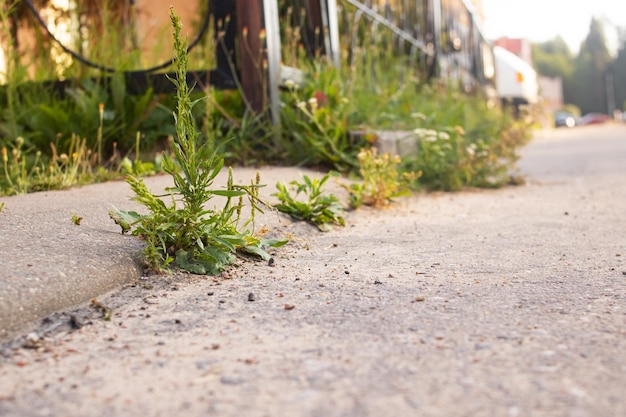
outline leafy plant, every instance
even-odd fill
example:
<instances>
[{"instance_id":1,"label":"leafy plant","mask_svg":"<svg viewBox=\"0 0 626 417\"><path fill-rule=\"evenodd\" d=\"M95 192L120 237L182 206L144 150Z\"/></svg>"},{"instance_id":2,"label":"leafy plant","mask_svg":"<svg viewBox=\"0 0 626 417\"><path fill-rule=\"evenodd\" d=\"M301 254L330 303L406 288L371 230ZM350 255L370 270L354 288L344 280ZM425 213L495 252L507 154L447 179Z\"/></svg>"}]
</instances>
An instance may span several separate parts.
<instances>
[{"instance_id":1,"label":"leafy plant","mask_svg":"<svg viewBox=\"0 0 626 417\"><path fill-rule=\"evenodd\" d=\"M249 229L242 229L239 225L245 197L250 205L250 218L241 224L243 228L254 225L255 212L261 211L259 194L260 176L249 186L234 185L232 169L229 169L227 188L222 190L210 188L223 166L223 157L209 149L210 143L198 144L199 134L194 125L192 107L197 102L192 102L186 81L187 63L186 42L181 39L181 26L179 18L170 7L170 15L174 32L174 46L176 53L177 77L171 80L177 88L177 111L174 117L177 136L173 146L173 157L163 155L163 170L173 177L174 187L168 189L172 201L169 205L148 190L142 179L132 176L126 178L135 195L134 199L146 207L151 214L143 215L130 211L110 210L110 217L122 227L122 233L132 230L132 234L142 237L148 243L143 253L147 264L153 269L162 270L174 262L178 268L199 274L218 274L225 266L234 262L237 253L242 252L269 260L265 247L283 245L286 241L263 241ZM206 205L214 197L223 197L225 201L222 210L205 209ZM178 208L177 202L182 203L182 208Z\"/></svg>"},{"instance_id":2,"label":"leafy plant","mask_svg":"<svg viewBox=\"0 0 626 417\"><path fill-rule=\"evenodd\" d=\"M459 126L457 129L447 129L439 131L432 129L419 128L414 131L419 142L419 151L413 160L415 168L422 172L421 182L429 189L442 189L448 191L458 190L471 181L472 173L471 157L476 154L476 145L472 144L464 148L463 143L464 130Z\"/></svg>"},{"instance_id":3,"label":"leafy plant","mask_svg":"<svg viewBox=\"0 0 626 417\"><path fill-rule=\"evenodd\" d=\"M362 178L362 181L342 186L350 191L350 203L351 207L356 208L364 204L378 208L386 206L393 198L401 196L410 195L410 186L421 174L421 172L407 172L401 173L398 169L401 159L399 156L392 156L388 153L378 156L376 147L368 149L364 149L359 152L358 157L360 167L359 172Z\"/></svg>"},{"instance_id":4,"label":"leafy plant","mask_svg":"<svg viewBox=\"0 0 626 417\"><path fill-rule=\"evenodd\" d=\"M328 173L320 179L310 177L306 175L301 176L304 182L292 181L288 184L295 189L295 195L292 195L289 189L285 184L280 182L276 184L277 193L271 194L280 200L279 204L273 206L280 211L289 215L294 219L307 221L315 225L322 231L326 231L330 230L332 224L345 226L344 210L336 196L323 194L323 187L332 174ZM300 194L306 195L306 200L297 199Z\"/></svg>"},{"instance_id":5,"label":"leafy plant","mask_svg":"<svg viewBox=\"0 0 626 417\"><path fill-rule=\"evenodd\" d=\"M284 63L305 69L305 82L299 86L291 82L281 94L281 126L272 126L264 114L257 115L247 112L246 100L238 90L207 90L210 99L193 108L193 120L203 133L199 138L213 144L227 163L245 165L278 164L316 166L355 174L361 169L360 150L373 145L374 135L353 135L355 131L424 129L447 134L450 139L420 140L419 152L407 156L396 168L400 182L403 173L422 172L422 176L413 182L413 187L431 190L457 190L463 187L497 187L509 181L509 172L517 158L517 150L529 139L528 119L514 120L506 113L488 106L488 101L479 94L466 94L463 88L452 83L425 79L424 55L408 53L392 32L364 17L358 18L358 10L345 2L339 12L340 36L339 65L332 65L319 55L318 34L309 40L299 30L307 19L302 8L281 2ZM165 139L177 135L170 118L178 97L146 91L139 95L128 94L123 70L145 68L148 59L159 61L168 54L157 41L152 48L139 48L131 42L135 28L117 17L118 5L104 5L112 10L96 10L86 1L57 18L80 22L81 29L75 41L91 60L121 69L110 78L102 79L100 74L46 45L45 37L37 35L35 48L26 43L18 50L11 41L10 20L19 2L12 1L0 13L0 37L7 61L6 73L0 75L4 85L0 87L0 149L5 148L0 175L0 195L59 188L111 178L120 172L140 176L161 170L158 152ZM194 48L189 59L198 68L211 68L216 49L224 46L223 34L232 22L227 18L216 26L217 36L207 35L205 45ZM354 184L351 205L370 204L364 201L389 201L394 192L377 192L378 187L364 179L362 184ZM39 81L61 77L71 81L61 95ZM237 82L235 57L227 54L228 59ZM96 28L107 28L106 36L92 36ZM201 149L208 155L213 146ZM89 25L96 20L104 25Z\"/></svg>"},{"instance_id":6,"label":"leafy plant","mask_svg":"<svg viewBox=\"0 0 626 417\"><path fill-rule=\"evenodd\" d=\"M80 226L83 219L83 217L76 214L75 213L71 213L71 220L74 225Z\"/></svg>"},{"instance_id":7,"label":"leafy plant","mask_svg":"<svg viewBox=\"0 0 626 417\"><path fill-rule=\"evenodd\" d=\"M315 66L313 80L307 88L301 89L293 82L287 82L288 93L285 97L285 104L282 109L282 118L288 153L294 162L309 165L322 165L343 172L349 172L357 167L356 151L360 146L350 134L350 115L353 109L351 102L343 93L338 70L327 66Z\"/></svg>"},{"instance_id":8,"label":"leafy plant","mask_svg":"<svg viewBox=\"0 0 626 417\"><path fill-rule=\"evenodd\" d=\"M523 118L516 121L508 113L497 108L490 108L487 102L479 96L469 96L435 83L432 87L424 88L424 96L438 96L427 101L413 113L414 123L421 127L413 130L419 145L417 154L406 156L402 166L404 170L423 172L415 185L430 190L456 191L466 187L480 187L491 188L500 186L509 181L511 168L518 158L517 150L529 140L533 118ZM437 101L441 102L441 110L431 107Z\"/></svg>"},{"instance_id":9,"label":"leafy plant","mask_svg":"<svg viewBox=\"0 0 626 417\"><path fill-rule=\"evenodd\" d=\"M123 173L138 176L154 175L156 173L162 171L162 163L163 159L162 154L157 154L155 157L154 162L146 162L141 160L140 155L141 155L140 151L141 133L137 132L136 136L135 153L134 159L132 160L128 157L124 157L120 163L120 167Z\"/></svg>"},{"instance_id":10,"label":"leafy plant","mask_svg":"<svg viewBox=\"0 0 626 417\"><path fill-rule=\"evenodd\" d=\"M10 148L2 147L1 151L4 176L0 176L0 195L11 195L46 190L54 190L67 188L79 184L91 183L106 180L116 176L116 173L107 171L101 166L97 166L97 154L87 147L87 141L72 133L66 152L58 153L55 143L50 143L50 156L43 155L41 151L32 152L32 147L27 147L24 138L18 136L14 142L9 144Z\"/></svg>"},{"instance_id":11,"label":"leafy plant","mask_svg":"<svg viewBox=\"0 0 626 417\"><path fill-rule=\"evenodd\" d=\"M12 150L9 152L6 147L2 147L1 152L4 177L0 178L2 187L0 190L0 194L4 195L8 195L26 193L29 189L31 178L37 175L41 168L40 159L41 153L36 154L36 159L31 170L28 164L26 157L23 153L22 149L24 142L23 138L18 137Z\"/></svg>"}]
</instances>

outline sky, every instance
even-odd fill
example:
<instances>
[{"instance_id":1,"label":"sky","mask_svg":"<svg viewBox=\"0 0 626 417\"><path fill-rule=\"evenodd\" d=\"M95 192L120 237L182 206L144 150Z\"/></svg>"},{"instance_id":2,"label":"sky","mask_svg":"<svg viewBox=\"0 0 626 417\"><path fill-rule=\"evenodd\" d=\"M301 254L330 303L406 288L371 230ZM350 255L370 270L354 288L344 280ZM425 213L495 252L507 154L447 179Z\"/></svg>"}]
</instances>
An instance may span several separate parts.
<instances>
[{"instance_id":1,"label":"sky","mask_svg":"<svg viewBox=\"0 0 626 417\"><path fill-rule=\"evenodd\" d=\"M626 28L626 0L483 0L483 6L485 18L484 33L488 40L506 36L510 38L526 38L533 42L540 42L553 39L559 34L565 40L573 53L577 53L581 43L589 33L589 27L592 16L600 19L604 26L609 49L613 51L617 48L617 38L615 26Z\"/></svg>"}]
</instances>

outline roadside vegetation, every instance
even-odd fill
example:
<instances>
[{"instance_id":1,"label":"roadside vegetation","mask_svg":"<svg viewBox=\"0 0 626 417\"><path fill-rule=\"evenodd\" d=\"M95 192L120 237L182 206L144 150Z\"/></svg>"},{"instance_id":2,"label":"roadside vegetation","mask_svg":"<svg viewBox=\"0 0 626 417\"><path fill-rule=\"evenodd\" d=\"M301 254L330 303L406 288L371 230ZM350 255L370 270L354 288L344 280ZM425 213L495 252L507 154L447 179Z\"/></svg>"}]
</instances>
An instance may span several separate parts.
<instances>
[{"instance_id":1,"label":"roadside vegetation","mask_svg":"<svg viewBox=\"0 0 626 417\"><path fill-rule=\"evenodd\" d=\"M455 84L438 81L427 82L416 65L386 47L391 41L390 36L364 25L340 31L347 37L357 29L363 34L358 44L347 38L342 40L341 63L337 68L321 59L311 60L303 53L297 31L293 30L282 52L286 64L303 68L307 75L303 84L288 83L282 94L281 126L273 126L261 115L251 114L239 90L211 90L192 94L192 99L208 97L193 109L193 123L201 133L199 139L217 147L228 165L257 165L270 164L311 166L359 177L363 176L358 154L371 151L378 130L412 130L420 140L419 152L405 157L398 165L398 174L417 173L409 183L413 190L456 190L466 187L496 187L506 183L518 149L529 138L529 122L514 120L505 112L491 105L479 92L464 94ZM122 177L127 174L149 175L163 170L163 153L171 153L176 132L170 118L176 107L176 95L154 93L150 88L139 94L126 94L127 87L122 71L137 69L141 64L137 50L132 50L121 29L114 38L90 42L90 59L105 58L121 70L105 79L57 51L37 26L32 26L38 43L31 54L24 54L11 40L11 23L15 13L22 13L18 1L1 10L3 48L7 62L0 93L0 147L2 153L2 169L0 173L0 196L61 188ZM219 46L211 43L209 33L207 45L193 51L192 62L205 68L212 68L211 57ZM61 91L56 91L43 81L60 78L77 80ZM113 27L120 26L112 10L100 17ZM105 55L111 45L116 45L125 53Z\"/></svg>"},{"instance_id":2,"label":"roadside vegetation","mask_svg":"<svg viewBox=\"0 0 626 417\"><path fill-rule=\"evenodd\" d=\"M0 147L1 153L0 196L56 189L126 177L138 200L150 214L114 209L109 214L125 231L140 236L148 242L144 255L147 265L160 271L171 264L196 273L217 273L242 253L268 259L265 248L285 242L264 241L254 229L254 213L264 208L257 192L262 185L258 177L248 186L235 186L230 168L227 189L213 187L213 180L225 165L282 165L318 167L321 179L304 176L301 183L276 184L278 204L269 205L297 219L311 222L322 230L345 224L344 210L365 205L381 209L400 196L423 190L459 190L465 187L497 187L509 182L519 148L529 139L532 120L526 117L517 120L488 101L478 90L467 94L452 82L428 81L413 62L385 47L391 40L367 25L342 31L347 36L356 29L366 35L358 46L344 39L339 66L331 65L322 58L312 60L303 53L296 31L283 51L285 64L305 69L304 83L287 82L281 94L281 123L275 127L264 114L252 114L239 90L190 92L185 81L189 59L180 36L180 21L173 17L175 45L176 94L156 94L149 88L139 94L128 94L122 71L141 65L136 53L105 55L120 71L105 79L74 62L50 53L43 43L31 56L23 56L9 33L19 1L1 11L3 49L8 63L0 90ZM416 139L418 150L403 157L376 152L379 130L404 130ZM175 185L168 196L153 195L140 178L160 172L172 175ZM345 203L322 189L333 171L343 176L350 198ZM193 62L210 69L216 46L208 34L208 44L193 52ZM129 47L126 41L119 39L91 43L91 57L103 57L97 50L116 45L123 51ZM44 81L59 78L75 80L60 92ZM206 210L206 202L217 196L225 202L221 210ZM103 13L113 27L121 25L111 14ZM241 213L245 207L251 211L244 221ZM38 42L50 42L39 32Z\"/></svg>"}]
</instances>

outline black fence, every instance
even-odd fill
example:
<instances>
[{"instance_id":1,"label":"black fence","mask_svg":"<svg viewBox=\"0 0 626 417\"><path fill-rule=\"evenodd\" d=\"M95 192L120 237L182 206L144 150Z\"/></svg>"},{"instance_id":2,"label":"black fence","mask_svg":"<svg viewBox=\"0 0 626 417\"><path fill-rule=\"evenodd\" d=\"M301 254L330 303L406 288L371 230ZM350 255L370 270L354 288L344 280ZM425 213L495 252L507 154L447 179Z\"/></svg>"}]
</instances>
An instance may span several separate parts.
<instances>
[{"instance_id":1,"label":"black fence","mask_svg":"<svg viewBox=\"0 0 626 417\"><path fill-rule=\"evenodd\" d=\"M189 74L190 85L203 89L208 83L217 88L229 89L242 88L245 101L253 112L262 112L268 110L276 122L278 121L279 89L286 79L298 80L302 76L298 65L304 52L305 59L315 60L324 57L336 65L344 64L341 59L355 60L356 54L352 53L365 44L379 42L382 36L397 56L405 58L404 65L419 70L425 79L439 77L457 82L467 91L477 89L494 90L494 70L492 50L480 31L479 18L468 0L208 0L205 6L204 28L200 34L213 33L215 44L215 68ZM172 87L163 74L153 69L146 71L135 71L124 73L130 92L139 92L151 85L156 92L170 92ZM55 83L59 89L65 89L66 81ZM213 22L213 31L205 30L207 22ZM361 65L357 62L347 62L353 65Z\"/></svg>"},{"instance_id":2,"label":"black fence","mask_svg":"<svg viewBox=\"0 0 626 417\"><path fill-rule=\"evenodd\" d=\"M256 16L263 16L260 27L265 29L267 37L264 44L252 45L252 50L264 49L263 59L268 61L266 74L250 83L242 83L250 89L246 94L257 98L255 109L268 108L277 110L278 103L271 98L277 96L276 91L287 78L298 79L298 58L294 52L296 42L310 60L325 57L335 64L360 64L353 62L340 62L341 59L355 59L356 54L351 53L364 45L385 39L389 41L396 56L404 56L404 64L418 70L426 79L437 77L457 82L466 91L481 89L493 94L495 90L494 81L494 61L491 48L481 32L479 18L471 3L465 0L257 0L265 14L258 14L250 7L234 10L238 17L239 37L243 27ZM245 73L250 70L243 58L238 65L239 74L245 81ZM215 0L214 4L223 7L234 2ZM256 62L256 68L264 64ZM256 2L248 0L246 5ZM234 42L236 35L229 39Z\"/></svg>"}]
</instances>

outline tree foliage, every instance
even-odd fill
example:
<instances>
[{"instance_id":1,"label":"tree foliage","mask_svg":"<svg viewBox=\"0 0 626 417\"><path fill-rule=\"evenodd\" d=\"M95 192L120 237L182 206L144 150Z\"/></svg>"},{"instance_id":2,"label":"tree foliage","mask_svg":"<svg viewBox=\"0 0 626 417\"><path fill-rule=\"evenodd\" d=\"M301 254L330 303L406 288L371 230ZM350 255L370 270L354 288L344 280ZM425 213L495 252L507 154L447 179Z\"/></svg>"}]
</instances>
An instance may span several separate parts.
<instances>
[{"instance_id":1,"label":"tree foliage","mask_svg":"<svg viewBox=\"0 0 626 417\"><path fill-rule=\"evenodd\" d=\"M626 28L623 28L619 35L620 46L617 55L612 64L612 69L614 78L615 94L616 107L626 112Z\"/></svg>"},{"instance_id":2,"label":"tree foliage","mask_svg":"<svg viewBox=\"0 0 626 417\"><path fill-rule=\"evenodd\" d=\"M559 36L554 39L541 43L532 45L532 49L533 61L538 72L544 76L553 77L560 77L565 79L571 76L573 68L572 66L573 56L568 46L562 37Z\"/></svg>"},{"instance_id":3,"label":"tree foliage","mask_svg":"<svg viewBox=\"0 0 626 417\"><path fill-rule=\"evenodd\" d=\"M606 44L606 40L602 24L599 20L592 18L588 35L581 45L580 51L577 58L574 73L574 77L575 83L572 87L574 88L576 102L584 113L593 111L607 113L606 92L606 86L605 82L606 72L611 61L611 57Z\"/></svg>"},{"instance_id":4,"label":"tree foliage","mask_svg":"<svg viewBox=\"0 0 626 417\"><path fill-rule=\"evenodd\" d=\"M626 81L626 46L623 41L622 49L614 61L611 56L608 49L603 25L599 19L592 18L590 24L588 35L581 44L580 50L576 56L571 53L564 40L559 37L546 42L533 45L533 58L538 73L545 76L562 78L563 84L564 102L576 106L581 109L582 113L595 112L607 113L608 109L607 100L607 86L606 81L607 71L615 71L615 86L620 88L617 101L618 107L626 98L626 87L622 87Z\"/></svg>"}]
</instances>

